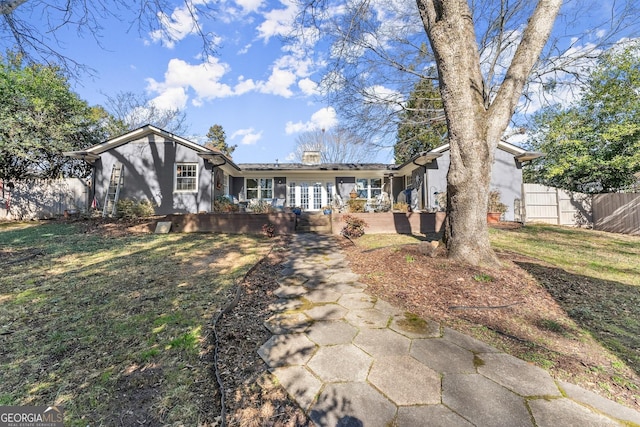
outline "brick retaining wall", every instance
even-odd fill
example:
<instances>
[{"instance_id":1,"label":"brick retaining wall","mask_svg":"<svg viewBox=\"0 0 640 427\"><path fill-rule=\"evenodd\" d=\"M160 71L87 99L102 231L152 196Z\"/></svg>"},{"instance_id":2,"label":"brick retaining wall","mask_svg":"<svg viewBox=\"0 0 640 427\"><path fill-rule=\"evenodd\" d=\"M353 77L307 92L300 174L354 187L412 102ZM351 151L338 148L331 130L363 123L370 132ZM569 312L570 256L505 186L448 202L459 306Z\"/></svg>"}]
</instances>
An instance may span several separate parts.
<instances>
[{"instance_id":1,"label":"brick retaining wall","mask_svg":"<svg viewBox=\"0 0 640 427\"><path fill-rule=\"evenodd\" d=\"M235 234L261 234L263 225L269 223L275 224L275 234L293 234L295 231L295 214L289 213L256 214L252 213L213 213L211 214L179 214L167 215L165 221L172 221L172 232L213 232Z\"/></svg>"},{"instance_id":2,"label":"brick retaining wall","mask_svg":"<svg viewBox=\"0 0 640 427\"><path fill-rule=\"evenodd\" d=\"M444 224L445 214L444 212L429 213L417 212L399 213L389 212L380 212L376 213L335 213L332 215L333 227L333 233L339 235L342 229L346 224L343 219L343 215L350 215L364 220L369 225L365 229L365 234L380 234L384 233L411 234L419 234L436 233L440 232Z\"/></svg>"}]
</instances>

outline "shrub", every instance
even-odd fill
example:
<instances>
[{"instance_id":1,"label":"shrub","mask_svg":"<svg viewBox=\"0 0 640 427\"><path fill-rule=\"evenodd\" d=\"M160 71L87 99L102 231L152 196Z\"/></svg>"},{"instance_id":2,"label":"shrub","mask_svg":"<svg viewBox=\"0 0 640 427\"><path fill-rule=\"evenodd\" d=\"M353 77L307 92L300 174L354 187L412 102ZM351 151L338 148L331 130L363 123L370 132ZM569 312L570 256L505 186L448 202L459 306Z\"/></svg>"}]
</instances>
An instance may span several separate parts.
<instances>
[{"instance_id":1,"label":"shrub","mask_svg":"<svg viewBox=\"0 0 640 427\"><path fill-rule=\"evenodd\" d=\"M501 192L497 190L493 190L489 192L487 212L495 212L504 213L508 210L508 206L501 202Z\"/></svg>"},{"instance_id":2,"label":"shrub","mask_svg":"<svg viewBox=\"0 0 640 427\"><path fill-rule=\"evenodd\" d=\"M274 236L275 234L275 225L271 223L264 223L262 227L262 231L266 236L270 238Z\"/></svg>"},{"instance_id":3,"label":"shrub","mask_svg":"<svg viewBox=\"0 0 640 427\"><path fill-rule=\"evenodd\" d=\"M233 203L228 197L224 196L217 196L214 201L214 206L213 208L214 212L236 212L239 210L239 206Z\"/></svg>"},{"instance_id":4,"label":"shrub","mask_svg":"<svg viewBox=\"0 0 640 427\"><path fill-rule=\"evenodd\" d=\"M156 214L153 203L145 199L138 201L130 199L122 199L117 202L116 212L119 218L139 218L150 217Z\"/></svg>"},{"instance_id":5,"label":"shrub","mask_svg":"<svg viewBox=\"0 0 640 427\"><path fill-rule=\"evenodd\" d=\"M403 202L397 202L399 203L394 203L392 209L396 211L405 212L405 213L408 212L409 205L407 203Z\"/></svg>"},{"instance_id":6,"label":"shrub","mask_svg":"<svg viewBox=\"0 0 640 427\"><path fill-rule=\"evenodd\" d=\"M272 206L268 201L264 200L257 200L250 203L249 204L247 208L252 212L255 213L271 213L275 210Z\"/></svg>"},{"instance_id":7,"label":"shrub","mask_svg":"<svg viewBox=\"0 0 640 427\"><path fill-rule=\"evenodd\" d=\"M365 207L366 201L364 200L352 199L348 199L347 201L347 205L350 213L364 213L365 211Z\"/></svg>"},{"instance_id":8,"label":"shrub","mask_svg":"<svg viewBox=\"0 0 640 427\"><path fill-rule=\"evenodd\" d=\"M364 228L368 226L365 221L359 218L348 215L344 215L343 218L346 224L342 229L341 232L342 235L348 238L356 238L360 237L365 234Z\"/></svg>"}]
</instances>

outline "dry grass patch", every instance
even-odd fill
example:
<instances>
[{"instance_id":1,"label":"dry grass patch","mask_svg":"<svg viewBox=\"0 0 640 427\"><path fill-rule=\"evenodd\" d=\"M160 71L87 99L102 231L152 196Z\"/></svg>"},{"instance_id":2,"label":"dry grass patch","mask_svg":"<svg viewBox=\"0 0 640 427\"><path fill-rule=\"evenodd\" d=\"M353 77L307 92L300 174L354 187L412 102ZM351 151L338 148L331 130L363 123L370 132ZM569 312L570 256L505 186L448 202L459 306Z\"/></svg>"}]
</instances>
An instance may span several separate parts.
<instances>
[{"instance_id":1,"label":"dry grass patch","mask_svg":"<svg viewBox=\"0 0 640 427\"><path fill-rule=\"evenodd\" d=\"M72 425L196 425L211 422L220 414L211 375L207 341L212 316L228 300L230 289L269 249L269 242L261 237L193 234L145 235L86 233L81 225L54 223L30 228L3 227L0 231L0 266L3 272L0 278L0 405L65 405L65 419ZM18 257L39 250L44 254L13 264Z\"/></svg>"}]
</instances>

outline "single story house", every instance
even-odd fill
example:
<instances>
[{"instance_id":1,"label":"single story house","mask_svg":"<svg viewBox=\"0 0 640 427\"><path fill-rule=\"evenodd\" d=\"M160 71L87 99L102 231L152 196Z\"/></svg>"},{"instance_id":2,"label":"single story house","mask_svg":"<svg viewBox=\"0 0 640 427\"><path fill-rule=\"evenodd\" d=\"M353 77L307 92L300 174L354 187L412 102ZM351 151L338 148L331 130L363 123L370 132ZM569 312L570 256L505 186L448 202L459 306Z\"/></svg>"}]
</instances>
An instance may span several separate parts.
<instances>
[{"instance_id":1,"label":"single story house","mask_svg":"<svg viewBox=\"0 0 640 427\"><path fill-rule=\"evenodd\" d=\"M147 125L123 135L81 151L66 152L67 156L86 161L93 166L92 189L94 197L100 208L108 204L113 195L114 178L119 181L117 191L119 199L147 200L154 203L156 214L213 212L213 201L220 196L226 196L239 203L247 203L253 200L266 200L277 206L298 207L308 211L319 211L324 206L345 202L354 189L358 198L373 200L386 193L392 201L405 200L416 210L438 210L436 194L446 191L446 176L449 164L448 144L428 152L420 153L404 164L345 163L325 164L319 162L319 153L307 153L303 163L264 163L236 164L221 152L215 151L151 125ZM510 207L504 219L513 220L516 200L521 198L522 178L522 162L541 156L510 144L501 142L496 153L491 187L502 192L502 201Z\"/></svg>"}]
</instances>

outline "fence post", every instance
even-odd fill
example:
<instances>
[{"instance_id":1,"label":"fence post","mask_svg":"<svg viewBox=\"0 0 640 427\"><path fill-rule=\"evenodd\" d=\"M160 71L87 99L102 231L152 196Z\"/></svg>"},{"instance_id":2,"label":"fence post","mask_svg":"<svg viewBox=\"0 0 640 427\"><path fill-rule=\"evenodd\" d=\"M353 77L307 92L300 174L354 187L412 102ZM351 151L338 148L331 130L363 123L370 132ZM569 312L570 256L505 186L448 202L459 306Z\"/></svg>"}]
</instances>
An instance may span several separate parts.
<instances>
[{"instance_id":1,"label":"fence post","mask_svg":"<svg viewBox=\"0 0 640 427\"><path fill-rule=\"evenodd\" d=\"M556 211L557 219L556 224L558 225L562 225L561 222L562 215L560 199L560 191L562 191L558 188L555 188L556 206Z\"/></svg>"}]
</instances>

